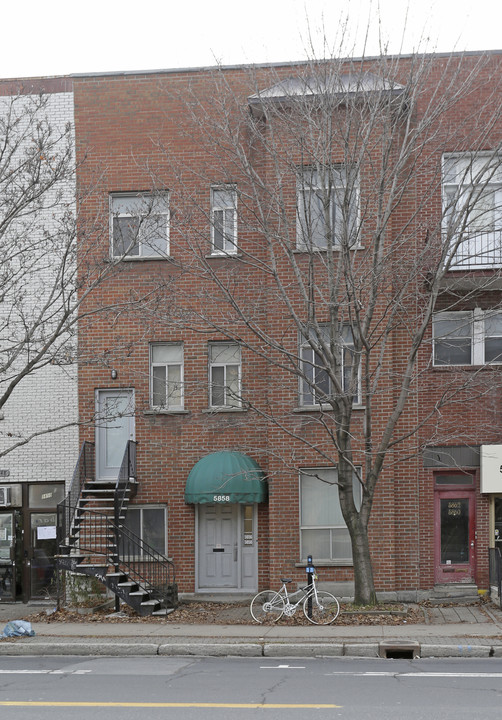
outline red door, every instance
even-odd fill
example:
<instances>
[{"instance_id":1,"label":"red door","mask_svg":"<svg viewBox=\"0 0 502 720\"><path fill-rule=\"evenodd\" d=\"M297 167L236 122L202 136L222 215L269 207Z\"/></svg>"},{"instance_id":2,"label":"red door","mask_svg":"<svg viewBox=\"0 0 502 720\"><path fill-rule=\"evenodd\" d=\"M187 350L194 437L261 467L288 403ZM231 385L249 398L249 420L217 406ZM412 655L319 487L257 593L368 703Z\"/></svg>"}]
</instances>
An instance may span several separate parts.
<instances>
[{"instance_id":1,"label":"red door","mask_svg":"<svg viewBox=\"0 0 502 720\"><path fill-rule=\"evenodd\" d=\"M475 495L473 490L436 490L435 497L435 583L462 582L475 582Z\"/></svg>"}]
</instances>

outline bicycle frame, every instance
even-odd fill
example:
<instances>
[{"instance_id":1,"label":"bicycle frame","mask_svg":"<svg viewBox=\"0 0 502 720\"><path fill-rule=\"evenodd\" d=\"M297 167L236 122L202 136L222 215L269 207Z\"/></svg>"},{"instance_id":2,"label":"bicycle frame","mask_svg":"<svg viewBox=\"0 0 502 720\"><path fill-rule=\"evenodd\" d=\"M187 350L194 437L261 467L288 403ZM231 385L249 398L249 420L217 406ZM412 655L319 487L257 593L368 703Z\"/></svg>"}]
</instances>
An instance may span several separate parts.
<instances>
[{"instance_id":1,"label":"bicycle frame","mask_svg":"<svg viewBox=\"0 0 502 720\"><path fill-rule=\"evenodd\" d=\"M293 616L299 605L305 601L308 597L314 597L317 601L317 590L314 576L312 579L312 584L301 588L293 592L289 593L288 592L286 583L284 583L279 591L284 597L285 604L284 613L287 616ZM301 594L297 602L292 603L291 599Z\"/></svg>"}]
</instances>

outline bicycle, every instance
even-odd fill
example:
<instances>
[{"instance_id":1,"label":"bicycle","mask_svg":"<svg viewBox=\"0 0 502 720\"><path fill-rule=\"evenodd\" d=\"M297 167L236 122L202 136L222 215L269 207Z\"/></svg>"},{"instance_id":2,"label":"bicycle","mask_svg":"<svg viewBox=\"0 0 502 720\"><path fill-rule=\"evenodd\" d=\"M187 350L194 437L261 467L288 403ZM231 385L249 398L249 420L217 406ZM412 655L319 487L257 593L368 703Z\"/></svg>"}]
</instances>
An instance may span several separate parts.
<instances>
[{"instance_id":1,"label":"bicycle","mask_svg":"<svg viewBox=\"0 0 502 720\"><path fill-rule=\"evenodd\" d=\"M301 588L292 593L288 593L287 586L293 580L289 578L281 578L282 586L279 591L267 590L259 592L251 601L250 610L253 619L260 624L268 620L276 622L283 616L292 617L301 603L303 603L303 612L308 621L317 625L328 625L335 621L341 611L337 598L329 592L317 589L316 583L317 575L313 574L312 584ZM291 600L300 594L299 598L295 603ZM311 601L311 618L309 614L309 601Z\"/></svg>"}]
</instances>

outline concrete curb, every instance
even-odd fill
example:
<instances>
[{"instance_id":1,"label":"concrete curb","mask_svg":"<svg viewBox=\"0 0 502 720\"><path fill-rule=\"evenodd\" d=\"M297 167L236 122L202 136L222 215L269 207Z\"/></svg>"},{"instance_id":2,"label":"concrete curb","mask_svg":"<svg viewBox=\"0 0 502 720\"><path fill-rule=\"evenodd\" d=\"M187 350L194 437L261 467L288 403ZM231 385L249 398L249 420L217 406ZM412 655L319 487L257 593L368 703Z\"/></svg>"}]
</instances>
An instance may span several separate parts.
<instances>
[{"instance_id":1,"label":"concrete curb","mask_svg":"<svg viewBox=\"0 0 502 720\"><path fill-rule=\"evenodd\" d=\"M158 646L158 654L165 656L206 656L223 657L227 656L254 657L261 657L263 654L263 649L261 644L257 644L245 643L241 644L237 643L206 643L202 644L196 643L171 643Z\"/></svg>"},{"instance_id":2,"label":"concrete curb","mask_svg":"<svg viewBox=\"0 0 502 720\"><path fill-rule=\"evenodd\" d=\"M266 657L270 658L293 657L300 658L331 657L388 658L393 656L388 654L390 648L401 649L394 643L365 642L329 643L276 642L250 643L220 643L180 642L166 643L130 642L81 642L31 642L27 637L13 641L0 642L0 656L107 656L112 657L157 656L228 657ZM475 658L502 657L502 644L492 644L486 640L482 645L477 638L472 643L468 640L461 641L457 644L449 643L420 643L415 641L407 643L409 654L399 657L420 658L470 657Z\"/></svg>"}]
</instances>

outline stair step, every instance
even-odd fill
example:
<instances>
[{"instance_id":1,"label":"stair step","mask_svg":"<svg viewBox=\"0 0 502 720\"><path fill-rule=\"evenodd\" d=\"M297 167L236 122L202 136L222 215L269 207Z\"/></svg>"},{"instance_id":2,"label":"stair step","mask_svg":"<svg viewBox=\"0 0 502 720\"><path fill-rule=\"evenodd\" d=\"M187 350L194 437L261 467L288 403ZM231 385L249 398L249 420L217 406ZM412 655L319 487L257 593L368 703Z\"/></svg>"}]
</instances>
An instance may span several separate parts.
<instances>
[{"instance_id":1,"label":"stair step","mask_svg":"<svg viewBox=\"0 0 502 720\"><path fill-rule=\"evenodd\" d=\"M175 608L161 608L163 609L153 611L151 616L158 616L156 617L162 616L166 616L174 612Z\"/></svg>"},{"instance_id":2,"label":"stair step","mask_svg":"<svg viewBox=\"0 0 502 720\"><path fill-rule=\"evenodd\" d=\"M123 581L125 582L120 582L119 581L118 586L125 588L129 587L130 588L136 588L138 587L138 583L133 581Z\"/></svg>"},{"instance_id":3,"label":"stair step","mask_svg":"<svg viewBox=\"0 0 502 720\"><path fill-rule=\"evenodd\" d=\"M143 602L141 602L141 606L142 608L155 607L160 606L160 602L157 600L147 600Z\"/></svg>"}]
</instances>

